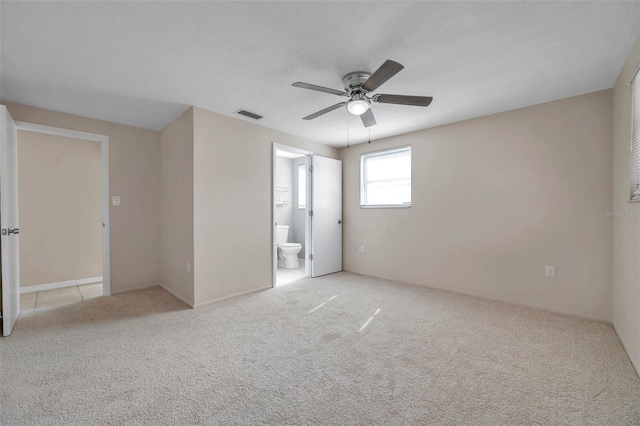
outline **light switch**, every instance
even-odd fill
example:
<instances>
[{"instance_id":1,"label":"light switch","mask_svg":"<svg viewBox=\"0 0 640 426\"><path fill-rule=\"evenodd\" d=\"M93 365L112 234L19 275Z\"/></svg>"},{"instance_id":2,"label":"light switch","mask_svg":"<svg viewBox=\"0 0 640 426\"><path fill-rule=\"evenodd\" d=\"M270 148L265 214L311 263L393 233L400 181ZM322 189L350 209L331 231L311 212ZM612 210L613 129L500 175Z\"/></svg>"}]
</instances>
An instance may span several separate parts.
<instances>
[{"instance_id":1,"label":"light switch","mask_svg":"<svg viewBox=\"0 0 640 426\"><path fill-rule=\"evenodd\" d=\"M112 205L115 206L119 206L120 204L120 196L112 196Z\"/></svg>"}]
</instances>

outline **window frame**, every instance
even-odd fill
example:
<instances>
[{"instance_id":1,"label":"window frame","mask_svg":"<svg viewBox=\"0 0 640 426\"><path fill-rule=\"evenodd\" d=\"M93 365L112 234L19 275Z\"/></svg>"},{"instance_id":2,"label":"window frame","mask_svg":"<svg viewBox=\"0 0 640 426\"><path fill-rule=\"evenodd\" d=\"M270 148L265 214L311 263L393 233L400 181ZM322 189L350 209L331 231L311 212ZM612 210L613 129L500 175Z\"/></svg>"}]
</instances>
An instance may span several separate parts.
<instances>
[{"instance_id":1,"label":"window frame","mask_svg":"<svg viewBox=\"0 0 640 426\"><path fill-rule=\"evenodd\" d=\"M630 181L629 202L640 202L640 195L634 195L640 188L640 156L640 96L636 100L635 92L640 92L640 66L637 67L630 81L630 100L631 118L630 123L631 127L630 136L630 156L629 160L630 166ZM636 125L636 132L634 132L634 117L637 122Z\"/></svg>"},{"instance_id":2,"label":"window frame","mask_svg":"<svg viewBox=\"0 0 640 426\"><path fill-rule=\"evenodd\" d=\"M412 171L409 177L409 183L411 198L411 202L400 204L363 204L367 197L366 194L366 159L368 158L392 154L408 151L412 163L412 145L405 145L403 146L395 147L362 153L360 157L360 209L404 209L412 207L413 198Z\"/></svg>"},{"instance_id":3,"label":"window frame","mask_svg":"<svg viewBox=\"0 0 640 426\"><path fill-rule=\"evenodd\" d=\"M307 163L298 164L297 170L298 174L297 179L297 208L304 211L307 207L307 195L306 197L307 189ZM301 176L304 176L304 185L300 185L300 180ZM301 169L303 169L303 173L301 175Z\"/></svg>"}]
</instances>

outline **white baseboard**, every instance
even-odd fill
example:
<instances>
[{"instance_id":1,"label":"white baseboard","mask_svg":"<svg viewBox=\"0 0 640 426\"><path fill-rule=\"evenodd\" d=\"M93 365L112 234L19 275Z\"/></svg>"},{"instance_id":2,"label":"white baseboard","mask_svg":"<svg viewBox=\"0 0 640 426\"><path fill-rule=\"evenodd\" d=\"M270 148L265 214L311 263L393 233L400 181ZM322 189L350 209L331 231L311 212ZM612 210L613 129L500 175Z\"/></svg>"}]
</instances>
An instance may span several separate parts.
<instances>
[{"instance_id":1,"label":"white baseboard","mask_svg":"<svg viewBox=\"0 0 640 426\"><path fill-rule=\"evenodd\" d=\"M20 293L22 294L35 292L56 289L94 283L99 283L103 282L103 277L101 276L96 277L81 279L65 281L43 284L24 287L20 287Z\"/></svg>"},{"instance_id":2,"label":"white baseboard","mask_svg":"<svg viewBox=\"0 0 640 426\"><path fill-rule=\"evenodd\" d=\"M190 308L194 308L193 304L189 302L183 297L167 287L162 283L158 284L161 288L169 293L189 306Z\"/></svg>"},{"instance_id":3,"label":"white baseboard","mask_svg":"<svg viewBox=\"0 0 640 426\"><path fill-rule=\"evenodd\" d=\"M114 292L112 290L111 295L121 294L127 292L140 290L147 289L155 287L159 287L159 283L149 283L151 284L146 284L130 288L121 289Z\"/></svg>"},{"instance_id":4,"label":"white baseboard","mask_svg":"<svg viewBox=\"0 0 640 426\"><path fill-rule=\"evenodd\" d=\"M636 375L640 376L640 363L636 362L634 358L632 353L628 350L629 346L626 345L621 333L620 333L616 327L615 323L613 323L613 327L623 347L636 371Z\"/></svg>"},{"instance_id":5,"label":"white baseboard","mask_svg":"<svg viewBox=\"0 0 640 426\"><path fill-rule=\"evenodd\" d=\"M475 297L500 303L532 309L551 313L564 315L577 318L613 325L613 321L609 319L605 319L566 311L517 302L509 300L465 292L442 287L403 280L382 276L376 276L345 270L341 272L346 272L367 277L382 279L405 284L414 285L461 295Z\"/></svg>"},{"instance_id":6,"label":"white baseboard","mask_svg":"<svg viewBox=\"0 0 640 426\"><path fill-rule=\"evenodd\" d=\"M271 286L267 286L259 288L250 290L235 294L212 300L207 301L198 303L192 307L197 308L208 305L225 300L257 292L265 290L269 290L274 288Z\"/></svg>"}]
</instances>

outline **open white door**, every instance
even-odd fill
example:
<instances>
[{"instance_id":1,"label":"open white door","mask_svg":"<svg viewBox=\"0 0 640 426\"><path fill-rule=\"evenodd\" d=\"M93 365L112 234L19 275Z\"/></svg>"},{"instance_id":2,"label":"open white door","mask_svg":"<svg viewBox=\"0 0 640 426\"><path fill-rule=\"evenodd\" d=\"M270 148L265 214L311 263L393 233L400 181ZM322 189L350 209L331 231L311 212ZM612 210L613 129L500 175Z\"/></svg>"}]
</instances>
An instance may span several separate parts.
<instances>
[{"instance_id":1,"label":"open white door","mask_svg":"<svg viewBox=\"0 0 640 426\"><path fill-rule=\"evenodd\" d=\"M342 267L342 161L313 155L312 159L311 178L311 256L311 276L316 277L341 271Z\"/></svg>"},{"instance_id":2,"label":"open white door","mask_svg":"<svg viewBox=\"0 0 640 426\"><path fill-rule=\"evenodd\" d=\"M3 336L7 336L11 333L20 311L19 264L18 186L17 153L17 127L5 106L0 106L0 217L1 239L1 272Z\"/></svg>"}]
</instances>

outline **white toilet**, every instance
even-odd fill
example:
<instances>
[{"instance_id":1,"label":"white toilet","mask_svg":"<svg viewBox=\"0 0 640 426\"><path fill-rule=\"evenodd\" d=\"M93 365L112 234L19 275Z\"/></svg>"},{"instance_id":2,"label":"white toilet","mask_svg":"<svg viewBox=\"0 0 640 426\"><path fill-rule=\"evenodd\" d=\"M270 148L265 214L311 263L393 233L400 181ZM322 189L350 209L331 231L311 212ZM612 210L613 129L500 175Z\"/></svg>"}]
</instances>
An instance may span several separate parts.
<instances>
[{"instance_id":1,"label":"white toilet","mask_svg":"<svg viewBox=\"0 0 640 426\"><path fill-rule=\"evenodd\" d=\"M279 266L289 269L297 269L299 266L297 254L302 250L302 245L298 243L287 243L289 226L281 225L276 226L277 230L278 265Z\"/></svg>"}]
</instances>

